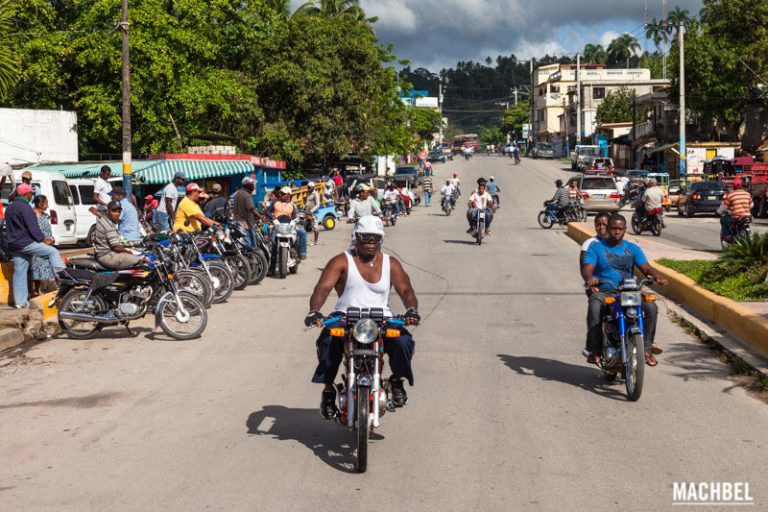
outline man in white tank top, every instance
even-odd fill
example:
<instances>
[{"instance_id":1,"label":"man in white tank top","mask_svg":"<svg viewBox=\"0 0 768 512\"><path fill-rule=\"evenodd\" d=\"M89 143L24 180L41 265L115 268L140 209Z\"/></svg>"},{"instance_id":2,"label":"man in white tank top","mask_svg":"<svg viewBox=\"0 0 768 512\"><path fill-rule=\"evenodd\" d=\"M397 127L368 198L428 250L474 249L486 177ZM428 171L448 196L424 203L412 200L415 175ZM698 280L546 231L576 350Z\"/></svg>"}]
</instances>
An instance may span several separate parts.
<instances>
[{"instance_id":1,"label":"man in white tank top","mask_svg":"<svg viewBox=\"0 0 768 512\"><path fill-rule=\"evenodd\" d=\"M417 298L409 277L398 260L381 252L384 233L382 221L376 216L366 216L359 219L353 231L353 246L348 250L332 258L323 271L310 299L310 312L305 319L305 326L315 325L322 327L323 315L319 312L333 289L340 297L333 311L345 313L349 307L368 308L383 308L386 317L392 315L389 306L389 293L392 286L398 294L406 309L405 317L406 325L417 325L420 321ZM343 358L343 340L331 337L330 330L334 325L324 327L317 341L318 366L312 379L316 383L324 384L320 411L322 416L328 420L336 415L335 399L336 391L333 383ZM413 337L403 328L399 338L386 338L384 348L389 358L389 364L392 374L390 378L393 400L396 406L401 407L408 401L402 379L407 379L413 385L411 362L414 349Z\"/></svg>"}]
</instances>

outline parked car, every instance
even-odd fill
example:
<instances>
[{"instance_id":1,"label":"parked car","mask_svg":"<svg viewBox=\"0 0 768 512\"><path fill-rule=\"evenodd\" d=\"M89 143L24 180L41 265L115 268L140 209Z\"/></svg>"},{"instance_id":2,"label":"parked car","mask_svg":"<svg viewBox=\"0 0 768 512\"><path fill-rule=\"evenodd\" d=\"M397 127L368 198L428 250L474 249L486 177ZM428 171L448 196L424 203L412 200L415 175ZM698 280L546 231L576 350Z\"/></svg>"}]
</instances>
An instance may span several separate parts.
<instances>
[{"instance_id":1,"label":"parked car","mask_svg":"<svg viewBox=\"0 0 768 512\"><path fill-rule=\"evenodd\" d=\"M420 176L421 178L418 168L414 166L398 166L395 171L394 178L409 178L411 186L416 186L421 183Z\"/></svg>"},{"instance_id":2,"label":"parked car","mask_svg":"<svg viewBox=\"0 0 768 512\"><path fill-rule=\"evenodd\" d=\"M452 160L453 160L453 152L452 145L449 143L443 143L436 146L436 149L440 150L445 155L447 159Z\"/></svg>"},{"instance_id":3,"label":"parked car","mask_svg":"<svg viewBox=\"0 0 768 512\"><path fill-rule=\"evenodd\" d=\"M67 181L73 200L74 207L77 220L76 230L77 242L90 245L91 236L96 223L98 219L97 216L90 212L90 208L95 206L96 202L93 197L95 183L95 179L87 178L70 178ZM120 185L123 179L119 178L112 178L108 180L111 186Z\"/></svg>"},{"instance_id":4,"label":"parked car","mask_svg":"<svg viewBox=\"0 0 768 512\"><path fill-rule=\"evenodd\" d=\"M583 175L573 179L578 180L578 186L584 200L586 210L598 212L605 211L615 212L620 210L622 196L613 177L605 175Z\"/></svg>"},{"instance_id":5,"label":"parked car","mask_svg":"<svg viewBox=\"0 0 768 512\"><path fill-rule=\"evenodd\" d=\"M52 233L57 245L75 244L77 242L76 229L77 219L72 196L65 177L57 172L31 170L32 176L31 184L36 191L48 198L49 206L48 212L51 218ZM2 189L2 204L7 207L7 199L12 191L10 180L7 180ZM17 184L21 184L21 175L24 170L16 170L13 174Z\"/></svg>"},{"instance_id":6,"label":"parked car","mask_svg":"<svg viewBox=\"0 0 768 512\"><path fill-rule=\"evenodd\" d=\"M571 159L571 169L574 171L582 171L591 167L594 161L594 159L600 156L600 150L598 146L592 145L577 145L571 153L570 157Z\"/></svg>"},{"instance_id":7,"label":"parked car","mask_svg":"<svg viewBox=\"0 0 768 512\"><path fill-rule=\"evenodd\" d=\"M428 157L428 162L440 162L445 163L448 158L445 153L441 152L443 151L438 149L437 150L433 150L429 152Z\"/></svg>"},{"instance_id":8,"label":"parked car","mask_svg":"<svg viewBox=\"0 0 768 512\"><path fill-rule=\"evenodd\" d=\"M697 213L715 213L722 202L724 196L728 191L726 186L722 183L715 181L701 181L688 183L681 187L677 205L678 215L683 216L690 217Z\"/></svg>"},{"instance_id":9,"label":"parked car","mask_svg":"<svg viewBox=\"0 0 768 512\"><path fill-rule=\"evenodd\" d=\"M532 157L535 159L539 158L543 158L554 159L554 152L553 148L551 144L547 142L539 142L535 144L532 150Z\"/></svg>"}]
</instances>

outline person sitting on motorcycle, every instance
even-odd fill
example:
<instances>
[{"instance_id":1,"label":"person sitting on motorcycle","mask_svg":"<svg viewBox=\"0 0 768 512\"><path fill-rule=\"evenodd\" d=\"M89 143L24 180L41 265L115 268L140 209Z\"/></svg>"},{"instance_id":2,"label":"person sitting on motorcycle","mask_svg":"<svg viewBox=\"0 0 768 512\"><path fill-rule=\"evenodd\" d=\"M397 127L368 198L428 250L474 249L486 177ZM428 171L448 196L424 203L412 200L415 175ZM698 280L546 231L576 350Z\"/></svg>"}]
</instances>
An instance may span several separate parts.
<instances>
[{"instance_id":1,"label":"person sitting on motorcycle","mask_svg":"<svg viewBox=\"0 0 768 512\"><path fill-rule=\"evenodd\" d=\"M603 347L603 338L602 321L607 312L605 298L611 296L611 286L617 288L624 279L634 277L634 268L639 268L644 275L654 279L661 285L666 284L666 280L658 275L650 265L642 249L635 244L624 240L626 229L626 219L619 213L611 215L608 224L608 234L606 239L596 241L590 245L584 257L581 267L581 276L593 292L589 299L587 321L587 345L584 353L589 363L599 364ZM661 349L655 343L655 336L658 308L655 302L642 301L642 307L644 322L645 362L650 366L655 366L657 362L652 352L660 353Z\"/></svg>"},{"instance_id":2,"label":"person sitting on motorcycle","mask_svg":"<svg viewBox=\"0 0 768 512\"><path fill-rule=\"evenodd\" d=\"M293 220L298 219L298 210L292 201L292 189L288 186L284 186L278 192L276 199L267 209L265 214L268 219L273 222L279 222L280 218L285 216ZM307 258L307 233L303 226L297 224L298 254L300 259L303 260ZM273 237L273 242L272 261L270 267L272 273L274 271L277 253L276 247L277 241L277 237Z\"/></svg>"},{"instance_id":3,"label":"person sitting on motorcycle","mask_svg":"<svg viewBox=\"0 0 768 512\"><path fill-rule=\"evenodd\" d=\"M568 197L570 204L577 204L581 199L581 193L579 189L577 180L572 180L569 184L567 191L568 193Z\"/></svg>"},{"instance_id":4,"label":"person sitting on motorcycle","mask_svg":"<svg viewBox=\"0 0 768 512\"><path fill-rule=\"evenodd\" d=\"M441 188L441 206L444 201L450 201L451 205L455 208L455 195L456 191L452 184L450 180L446 180L444 185Z\"/></svg>"},{"instance_id":5,"label":"person sitting on motorcycle","mask_svg":"<svg viewBox=\"0 0 768 512\"><path fill-rule=\"evenodd\" d=\"M494 202L497 208L501 207L500 206L500 200L499 195L500 189L495 181L494 176L490 176L486 185L486 187Z\"/></svg>"},{"instance_id":6,"label":"person sitting on motorcycle","mask_svg":"<svg viewBox=\"0 0 768 512\"><path fill-rule=\"evenodd\" d=\"M201 225L212 226L218 226L219 223L206 217L202 209L199 204L203 190L198 184L193 182L186 186L186 195L179 202L176 211L173 227L173 231L195 232L201 230Z\"/></svg>"},{"instance_id":7,"label":"person sitting on motorcycle","mask_svg":"<svg viewBox=\"0 0 768 512\"><path fill-rule=\"evenodd\" d=\"M751 194L743 188L743 184L740 178L735 178L733 182L733 190L725 195L723 202L718 209L718 213L721 214L720 221L722 232L722 238L728 242L732 242L733 238L731 227L735 221L751 216L752 200Z\"/></svg>"},{"instance_id":8,"label":"person sitting on motorcycle","mask_svg":"<svg viewBox=\"0 0 768 512\"><path fill-rule=\"evenodd\" d=\"M133 245L119 236L118 225L123 208L118 200L111 200L107 205L105 214L96 223L92 239L92 244L97 262L107 268L115 270L124 270L138 265L144 259L132 253L127 247Z\"/></svg>"},{"instance_id":9,"label":"person sitting on motorcycle","mask_svg":"<svg viewBox=\"0 0 768 512\"><path fill-rule=\"evenodd\" d=\"M605 212L601 212L596 215L594 222L596 235L588 239L582 244L580 254L579 263L580 267L583 263L584 257L590 246L596 242L607 238L608 224L611 214Z\"/></svg>"},{"instance_id":10,"label":"person sitting on motorcycle","mask_svg":"<svg viewBox=\"0 0 768 512\"><path fill-rule=\"evenodd\" d=\"M517 144L513 144L512 147L511 156L513 156L516 163L520 163L520 150Z\"/></svg>"},{"instance_id":11,"label":"person sitting on motorcycle","mask_svg":"<svg viewBox=\"0 0 768 512\"><path fill-rule=\"evenodd\" d=\"M656 179L652 178L648 180L647 185L638 202L636 210L639 221L643 222L648 215L654 215L661 211L664 198L664 193L658 185Z\"/></svg>"},{"instance_id":12,"label":"person sitting on motorcycle","mask_svg":"<svg viewBox=\"0 0 768 512\"><path fill-rule=\"evenodd\" d=\"M558 217L564 209L568 207L570 203L567 187L563 185L563 181L561 179L557 179L555 183L557 190L551 201L546 203L547 214L553 221L557 221Z\"/></svg>"},{"instance_id":13,"label":"person sitting on motorcycle","mask_svg":"<svg viewBox=\"0 0 768 512\"><path fill-rule=\"evenodd\" d=\"M381 216L382 212L379 204L374 198L370 196L371 187L364 184L356 186L357 195L349 204L348 216L350 223L365 216L373 215L376 216Z\"/></svg>"},{"instance_id":14,"label":"person sitting on motorcycle","mask_svg":"<svg viewBox=\"0 0 768 512\"><path fill-rule=\"evenodd\" d=\"M333 316L346 313L350 306L363 309L376 308L384 309L385 317L392 315L389 306L389 295L391 286L398 293L406 310L405 317L406 325L414 326L419 324L418 301L408 275L398 260L381 252L384 235L383 223L379 218L369 215L360 218L353 231L353 244L351 248L331 259L325 267L315 287L309 302L309 311L304 322L307 327L315 325L324 329L316 341L318 364L311 382L325 385L321 399L320 414L327 419L333 418L336 414L334 381L344 354L343 340L331 337L331 328L339 325L322 326L323 316L320 312L330 293L335 289L339 298L335 306ZM390 380L393 402L399 408L407 403L407 395L403 383L406 378L413 387L413 375L411 364L414 348L413 338L407 330L401 328L401 335L396 338L386 338L384 346L392 373Z\"/></svg>"},{"instance_id":15,"label":"person sitting on motorcycle","mask_svg":"<svg viewBox=\"0 0 768 512\"><path fill-rule=\"evenodd\" d=\"M403 200L400 191L396 188L392 182L388 182L385 191L382 196L382 200L385 202L392 202L394 206L395 212L396 214L401 215L405 214L405 208L403 204Z\"/></svg>"},{"instance_id":16,"label":"person sitting on motorcycle","mask_svg":"<svg viewBox=\"0 0 768 512\"><path fill-rule=\"evenodd\" d=\"M494 207L491 195L487 192L485 182L478 180L479 184L477 188L471 195L469 199L467 217L470 227L466 233L473 234L477 221L478 213L481 209L485 211L485 235L491 235L490 227L493 219L493 215Z\"/></svg>"},{"instance_id":17,"label":"person sitting on motorcycle","mask_svg":"<svg viewBox=\"0 0 768 512\"><path fill-rule=\"evenodd\" d=\"M456 193L457 197L461 195L460 186L460 180L457 173L453 173L451 180L450 178L450 183L453 187Z\"/></svg>"},{"instance_id":18,"label":"person sitting on motorcycle","mask_svg":"<svg viewBox=\"0 0 768 512\"><path fill-rule=\"evenodd\" d=\"M318 245L319 235L319 222L316 215L317 210L320 208L321 204L320 196L318 192L315 188L315 184L312 180L307 183L308 192L305 201L305 207L309 220L310 218L309 226L313 232L314 240L312 244L314 246Z\"/></svg>"}]
</instances>

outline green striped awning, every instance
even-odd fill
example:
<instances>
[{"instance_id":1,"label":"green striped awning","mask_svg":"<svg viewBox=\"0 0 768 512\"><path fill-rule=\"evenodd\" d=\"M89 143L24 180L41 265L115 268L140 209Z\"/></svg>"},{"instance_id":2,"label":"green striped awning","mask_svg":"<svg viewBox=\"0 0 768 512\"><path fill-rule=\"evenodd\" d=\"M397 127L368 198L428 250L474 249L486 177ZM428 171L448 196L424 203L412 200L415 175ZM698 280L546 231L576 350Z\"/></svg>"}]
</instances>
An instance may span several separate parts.
<instances>
[{"instance_id":1,"label":"green striped awning","mask_svg":"<svg viewBox=\"0 0 768 512\"><path fill-rule=\"evenodd\" d=\"M118 177L122 176L122 162L93 162L91 163L67 164L41 164L30 166L29 170L37 170L51 172L58 172L62 174L67 178L95 178L99 176L102 165L108 165L111 170L111 177ZM137 173L160 163L155 160L138 160L132 162L133 173Z\"/></svg>"},{"instance_id":2,"label":"green striped awning","mask_svg":"<svg viewBox=\"0 0 768 512\"><path fill-rule=\"evenodd\" d=\"M247 160L159 160L156 165L149 166L141 171L134 170L135 180L142 184L155 185L166 184L171 182L176 172L183 172L188 182L202 179L223 177L253 172L253 165Z\"/></svg>"}]
</instances>

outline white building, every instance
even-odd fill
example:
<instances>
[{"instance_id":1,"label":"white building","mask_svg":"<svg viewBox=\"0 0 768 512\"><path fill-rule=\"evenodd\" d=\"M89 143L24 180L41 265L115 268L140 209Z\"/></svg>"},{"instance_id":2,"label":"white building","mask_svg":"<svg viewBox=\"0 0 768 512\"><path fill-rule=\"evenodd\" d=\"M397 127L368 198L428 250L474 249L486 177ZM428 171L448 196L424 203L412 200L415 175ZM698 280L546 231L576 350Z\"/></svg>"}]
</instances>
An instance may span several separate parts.
<instances>
[{"instance_id":1,"label":"white building","mask_svg":"<svg viewBox=\"0 0 768 512\"><path fill-rule=\"evenodd\" d=\"M0 107L0 163L9 163L15 165L45 162L78 162L78 145L77 116L75 112L54 110L9 109Z\"/></svg>"},{"instance_id":2,"label":"white building","mask_svg":"<svg viewBox=\"0 0 768 512\"><path fill-rule=\"evenodd\" d=\"M576 133L576 94L577 80L575 64L553 64L534 69L534 111L533 130L538 140L550 140L555 133L563 137ZM595 119L598 107L607 96L614 91L624 87L634 90L637 96L651 93L669 86L670 80L652 79L649 68L608 69L601 65L584 64L580 70L581 87L582 135L588 137L593 134L596 128Z\"/></svg>"}]
</instances>

